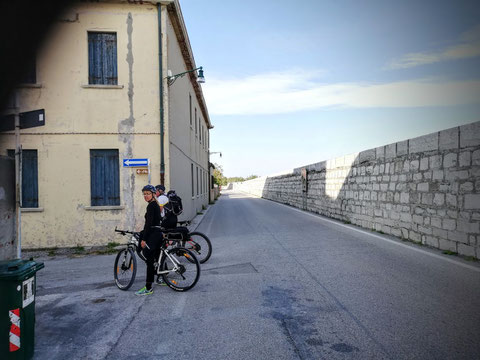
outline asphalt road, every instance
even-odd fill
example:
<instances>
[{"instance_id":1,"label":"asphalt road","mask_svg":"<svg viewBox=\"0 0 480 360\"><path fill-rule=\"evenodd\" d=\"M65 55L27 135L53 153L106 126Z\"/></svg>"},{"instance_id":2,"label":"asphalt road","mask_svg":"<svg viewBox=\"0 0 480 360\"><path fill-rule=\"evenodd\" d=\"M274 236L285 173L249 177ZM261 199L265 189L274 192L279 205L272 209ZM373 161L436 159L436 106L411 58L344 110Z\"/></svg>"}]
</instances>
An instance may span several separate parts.
<instances>
[{"instance_id":1,"label":"asphalt road","mask_svg":"<svg viewBox=\"0 0 480 360\"><path fill-rule=\"evenodd\" d=\"M212 258L203 265L200 279L196 287L185 293L178 293L166 287L156 287L152 296L136 297L133 292L144 285L145 269L142 264L134 286L128 291L118 291L113 282L113 255L45 260L45 268L37 274L38 290L36 300L37 311L35 359L125 359L134 357L148 359L480 359L480 266L436 251L349 226L269 201L227 191L206 214L197 230L207 233L213 244Z\"/></svg>"}]
</instances>

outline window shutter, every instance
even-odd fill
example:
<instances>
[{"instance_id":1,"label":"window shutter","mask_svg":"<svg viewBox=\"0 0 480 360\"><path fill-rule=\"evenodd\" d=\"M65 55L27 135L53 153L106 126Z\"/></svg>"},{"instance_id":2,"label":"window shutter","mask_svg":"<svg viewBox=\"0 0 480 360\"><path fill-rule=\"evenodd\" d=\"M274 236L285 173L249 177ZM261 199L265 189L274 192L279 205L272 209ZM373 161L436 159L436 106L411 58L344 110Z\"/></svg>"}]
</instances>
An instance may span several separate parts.
<instances>
[{"instance_id":1,"label":"window shutter","mask_svg":"<svg viewBox=\"0 0 480 360\"><path fill-rule=\"evenodd\" d=\"M104 158L101 153L97 150L91 150L90 158L91 166L91 206L99 206L104 205L105 201L104 196L104 180L105 176L104 171Z\"/></svg>"},{"instance_id":2,"label":"window shutter","mask_svg":"<svg viewBox=\"0 0 480 360\"><path fill-rule=\"evenodd\" d=\"M112 33L104 33L103 36L103 46L105 50L103 54L104 72L104 84L113 85L117 85L117 53L116 34Z\"/></svg>"},{"instance_id":3,"label":"window shutter","mask_svg":"<svg viewBox=\"0 0 480 360\"><path fill-rule=\"evenodd\" d=\"M38 159L37 150L22 150L22 208L38 208ZM8 156L15 157L15 150L8 150Z\"/></svg>"},{"instance_id":4,"label":"window shutter","mask_svg":"<svg viewBox=\"0 0 480 360\"><path fill-rule=\"evenodd\" d=\"M117 74L117 40L116 33L110 33L88 32L88 39L89 61L89 84L115 85L118 83Z\"/></svg>"},{"instance_id":5,"label":"window shutter","mask_svg":"<svg viewBox=\"0 0 480 360\"><path fill-rule=\"evenodd\" d=\"M38 208L38 169L37 150L23 150L22 153L22 207L27 208Z\"/></svg>"},{"instance_id":6,"label":"window shutter","mask_svg":"<svg viewBox=\"0 0 480 360\"><path fill-rule=\"evenodd\" d=\"M89 58L89 84L101 84L101 42L98 33L88 33Z\"/></svg>"},{"instance_id":7,"label":"window shutter","mask_svg":"<svg viewBox=\"0 0 480 360\"><path fill-rule=\"evenodd\" d=\"M119 186L119 163L118 150L114 149L103 150L98 149L94 150L90 150L91 178L91 206L103 206L120 205Z\"/></svg>"},{"instance_id":8,"label":"window shutter","mask_svg":"<svg viewBox=\"0 0 480 360\"><path fill-rule=\"evenodd\" d=\"M105 172L106 177L105 186L105 196L107 205L120 205L119 188L119 170L118 151L111 150L106 153Z\"/></svg>"}]
</instances>

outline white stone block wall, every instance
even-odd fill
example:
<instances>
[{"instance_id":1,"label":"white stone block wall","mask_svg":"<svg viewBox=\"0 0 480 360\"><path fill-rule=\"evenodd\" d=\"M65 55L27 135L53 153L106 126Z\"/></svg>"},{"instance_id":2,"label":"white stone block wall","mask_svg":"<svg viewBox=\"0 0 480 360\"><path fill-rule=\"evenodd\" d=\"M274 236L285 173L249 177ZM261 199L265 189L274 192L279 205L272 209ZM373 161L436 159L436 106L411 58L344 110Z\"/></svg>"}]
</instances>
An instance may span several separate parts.
<instances>
[{"instance_id":1,"label":"white stone block wall","mask_svg":"<svg viewBox=\"0 0 480 360\"><path fill-rule=\"evenodd\" d=\"M292 173L279 176L264 177L234 185L234 189L244 191L259 196L381 232L463 255L480 258L480 121L470 124L438 132L350 155L305 166L308 171L308 192L302 191L301 168L295 169Z\"/></svg>"}]
</instances>

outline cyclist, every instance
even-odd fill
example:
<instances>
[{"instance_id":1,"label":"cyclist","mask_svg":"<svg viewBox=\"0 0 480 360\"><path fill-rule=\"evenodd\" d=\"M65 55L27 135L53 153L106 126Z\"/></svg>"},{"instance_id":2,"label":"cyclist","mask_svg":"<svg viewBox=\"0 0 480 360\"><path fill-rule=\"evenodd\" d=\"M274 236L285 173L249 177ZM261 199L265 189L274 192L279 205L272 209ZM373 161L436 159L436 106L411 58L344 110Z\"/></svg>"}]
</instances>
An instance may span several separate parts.
<instances>
[{"instance_id":1,"label":"cyclist","mask_svg":"<svg viewBox=\"0 0 480 360\"><path fill-rule=\"evenodd\" d=\"M177 221L178 221L177 217L172 210L170 206L168 197L165 194L165 187L162 185L155 186L157 193L157 200L161 206L162 210L162 217L161 226L166 229L173 229L177 227Z\"/></svg>"},{"instance_id":2,"label":"cyclist","mask_svg":"<svg viewBox=\"0 0 480 360\"><path fill-rule=\"evenodd\" d=\"M156 198L157 202L159 205L161 210L161 214L162 218L165 216L164 206L169 202L168 198L165 194L165 187L162 185L157 185L155 186L156 192Z\"/></svg>"},{"instance_id":3,"label":"cyclist","mask_svg":"<svg viewBox=\"0 0 480 360\"><path fill-rule=\"evenodd\" d=\"M159 226L161 219L161 211L155 197L156 190L154 186L150 185L147 185L142 188L142 192L145 200L148 203L145 216L145 223L143 231L140 234L140 244L141 252L145 259L147 265L146 278L146 284L143 288L136 292L136 295L149 295L153 293L152 285L154 280L155 272L154 266L155 256L158 251L161 242L162 236L161 232L152 226Z\"/></svg>"}]
</instances>

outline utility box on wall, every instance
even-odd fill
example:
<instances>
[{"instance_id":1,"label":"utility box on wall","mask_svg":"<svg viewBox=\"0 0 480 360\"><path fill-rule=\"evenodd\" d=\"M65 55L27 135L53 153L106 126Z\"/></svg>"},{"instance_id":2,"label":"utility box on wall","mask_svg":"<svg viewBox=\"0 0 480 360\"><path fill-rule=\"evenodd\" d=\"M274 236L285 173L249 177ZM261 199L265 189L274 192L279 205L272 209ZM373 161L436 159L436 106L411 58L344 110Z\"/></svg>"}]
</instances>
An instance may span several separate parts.
<instances>
[{"instance_id":1,"label":"utility box on wall","mask_svg":"<svg viewBox=\"0 0 480 360\"><path fill-rule=\"evenodd\" d=\"M308 188L308 173L306 168L302 168L301 171L302 190L303 192L307 192Z\"/></svg>"},{"instance_id":2,"label":"utility box on wall","mask_svg":"<svg viewBox=\"0 0 480 360\"><path fill-rule=\"evenodd\" d=\"M17 249L15 244L16 230L15 195L15 163L14 159L6 156L0 156L0 178L0 260L10 260L15 258Z\"/></svg>"}]
</instances>

